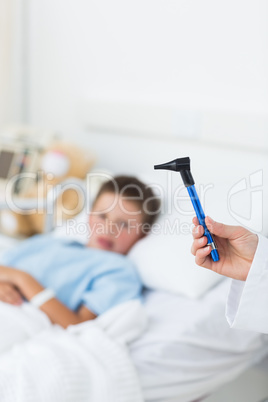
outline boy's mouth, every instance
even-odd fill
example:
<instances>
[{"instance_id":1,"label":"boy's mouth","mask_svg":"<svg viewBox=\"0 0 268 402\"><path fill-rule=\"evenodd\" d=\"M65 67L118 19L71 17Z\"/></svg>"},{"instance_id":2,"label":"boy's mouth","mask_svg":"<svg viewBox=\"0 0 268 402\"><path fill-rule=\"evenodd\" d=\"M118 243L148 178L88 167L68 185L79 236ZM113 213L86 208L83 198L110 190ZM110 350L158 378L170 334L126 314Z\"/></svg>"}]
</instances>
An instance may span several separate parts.
<instances>
[{"instance_id":1,"label":"boy's mouth","mask_svg":"<svg viewBox=\"0 0 268 402\"><path fill-rule=\"evenodd\" d=\"M113 246L113 242L110 240L106 239L102 237L99 237L97 240L99 245L102 249L109 250L111 250Z\"/></svg>"}]
</instances>

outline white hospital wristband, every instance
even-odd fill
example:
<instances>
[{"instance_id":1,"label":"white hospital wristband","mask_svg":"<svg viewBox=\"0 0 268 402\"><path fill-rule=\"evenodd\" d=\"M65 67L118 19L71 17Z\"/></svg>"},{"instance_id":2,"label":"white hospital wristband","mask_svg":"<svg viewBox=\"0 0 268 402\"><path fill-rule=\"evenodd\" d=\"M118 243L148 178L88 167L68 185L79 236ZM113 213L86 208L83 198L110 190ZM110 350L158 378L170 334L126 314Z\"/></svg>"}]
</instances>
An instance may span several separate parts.
<instances>
[{"instance_id":1,"label":"white hospital wristband","mask_svg":"<svg viewBox=\"0 0 268 402\"><path fill-rule=\"evenodd\" d=\"M51 299L55 297L55 293L52 289L46 288L34 296L29 300L31 304L38 308Z\"/></svg>"}]
</instances>

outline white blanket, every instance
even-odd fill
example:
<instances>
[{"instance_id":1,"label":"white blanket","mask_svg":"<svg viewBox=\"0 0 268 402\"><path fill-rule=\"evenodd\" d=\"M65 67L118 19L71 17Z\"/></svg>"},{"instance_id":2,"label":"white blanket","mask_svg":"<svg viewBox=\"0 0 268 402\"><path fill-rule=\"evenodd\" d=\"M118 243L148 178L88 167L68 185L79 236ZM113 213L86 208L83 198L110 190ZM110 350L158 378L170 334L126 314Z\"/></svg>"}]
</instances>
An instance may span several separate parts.
<instances>
[{"instance_id":1,"label":"white blanket","mask_svg":"<svg viewBox=\"0 0 268 402\"><path fill-rule=\"evenodd\" d=\"M146 317L142 305L137 301L130 301L114 308L92 321L69 327L66 331L58 326L52 325L44 314L26 302L20 307L16 307L0 302L0 321L1 325L0 338L0 394L1 402L78 402L142 402L142 395L137 375L129 356L127 344L139 336L146 326Z\"/></svg>"}]
</instances>

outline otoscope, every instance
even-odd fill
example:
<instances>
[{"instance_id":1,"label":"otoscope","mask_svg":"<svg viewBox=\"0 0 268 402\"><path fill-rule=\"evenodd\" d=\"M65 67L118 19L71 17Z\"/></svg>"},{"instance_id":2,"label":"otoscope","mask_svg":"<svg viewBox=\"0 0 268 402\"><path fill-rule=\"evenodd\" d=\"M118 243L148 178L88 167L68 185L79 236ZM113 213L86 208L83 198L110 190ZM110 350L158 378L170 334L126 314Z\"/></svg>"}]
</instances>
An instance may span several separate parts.
<instances>
[{"instance_id":1,"label":"otoscope","mask_svg":"<svg viewBox=\"0 0 268 402\"><path fill-rule=\"evenodd\" d=\"M179 171L181 175L183 182L186 187L192 203L197 217L200 225L204 226L204 234L208 240L207 244L211 246L212 250L211 251L211 256L214 262L219 261L219 255L217 249L217 247L212 235L209 231L205 223L205 215L203 210L197 193L195 187L195 183L190 170L190 157L185 157L183 158L179 158L164 164L156 165L155 164L154 169L162 169L175 171Z\"/></svg>"}]
</instances>

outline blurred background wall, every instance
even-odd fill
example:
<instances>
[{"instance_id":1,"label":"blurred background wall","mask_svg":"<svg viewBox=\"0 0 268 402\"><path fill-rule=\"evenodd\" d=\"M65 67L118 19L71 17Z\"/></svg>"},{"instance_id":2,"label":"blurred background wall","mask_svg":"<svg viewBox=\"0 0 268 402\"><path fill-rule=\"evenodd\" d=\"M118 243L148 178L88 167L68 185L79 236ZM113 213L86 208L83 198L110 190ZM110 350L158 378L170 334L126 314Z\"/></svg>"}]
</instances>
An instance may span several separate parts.
<instances>
[{"instance_id":1,"label":"blurred background wall","mask_svg":"<svg viewBox=\"0 0 268 402\"><path fill-rule=\"evenodd\" d=\"M2 114L1 123L22 122L58 130L71 138L84 128L81 118L81 108L88 99L96 99L173 108L179 110L175 124L185 126L185 134L191 137L198 137L198 121L201 111L208 111L215 114L211 117L216 119L218 111L233 116L240 116L232 122L238 127L249 116L249 120L243 129L234 131L238 137L237 141L242 143L244 136L252 136L255 128L260 131L262 142L268 130L268 2L264 0L227 0L221 3L210 0L55 0L1 0L1 60L3 60L0 79L2 89L1 104ZM249 124L253 127L249 133L245 133ZM212 136L225 135L220 131ZM182 120L181 111L186 112Z\"/></svg>"},{"instance_id":2,"label":"blurred background wall","mask_svg":"<svg viewBox=\"0 0 268 402\"><path fill-rule=\"evenodd\" d=\"M20 103L23 90L21 87L21 78L23 69L21 55L23 47L21 29L23 18L19 3L15 0L5 1L7 0L0 0L0 127L10 122L17 121L21 121L24 117L22 114L22 104Z\"/></svg>"}]
</instances>

